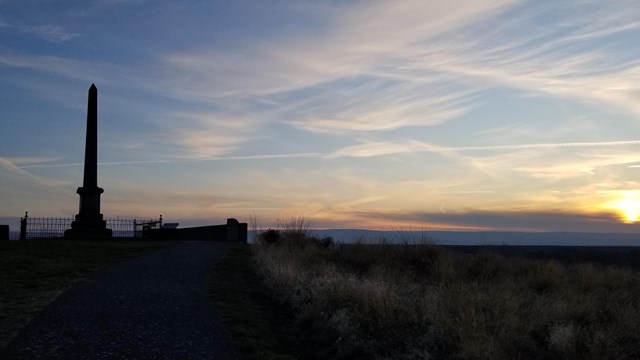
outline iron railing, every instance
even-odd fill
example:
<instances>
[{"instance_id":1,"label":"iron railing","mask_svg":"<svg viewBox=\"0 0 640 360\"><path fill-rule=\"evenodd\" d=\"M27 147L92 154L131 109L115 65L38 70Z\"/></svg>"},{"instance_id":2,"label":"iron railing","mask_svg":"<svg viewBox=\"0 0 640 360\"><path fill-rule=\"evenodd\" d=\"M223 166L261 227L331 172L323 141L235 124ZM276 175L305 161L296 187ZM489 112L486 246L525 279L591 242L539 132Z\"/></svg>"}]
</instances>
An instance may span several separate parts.
<instances>
[{"instance_id":1,"label":"iron railing","mask_svg":"<svg viewBox=\"0 0 640 360\"><path fill-rule=\"evenodd\" d=\"M71 224L75 219L72 217L62 217L58 218L48 217L31 217L25 212L25 216L20 219L20 239L59 238L64 237L64 232L71 228ZM105 219L108 229L112 230L113 237L125 238L138 237L143 237L146 230L152 228L161 227L162 223L162 215L158 220L147 219L143 220L120 218L118 217Z\"/></svg>"}]
</instances>

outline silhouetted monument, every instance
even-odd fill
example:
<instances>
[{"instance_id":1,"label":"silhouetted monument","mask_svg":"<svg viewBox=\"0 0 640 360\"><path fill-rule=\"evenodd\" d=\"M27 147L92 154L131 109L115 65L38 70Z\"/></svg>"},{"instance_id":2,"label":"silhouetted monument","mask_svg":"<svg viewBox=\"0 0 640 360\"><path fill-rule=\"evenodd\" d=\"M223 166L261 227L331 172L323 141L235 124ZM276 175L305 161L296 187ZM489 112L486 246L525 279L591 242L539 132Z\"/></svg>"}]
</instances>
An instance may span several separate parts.
<instances>
[{"instance_id":1,"label":"silhouetted monument","mask_svg":"<svg viewBox=\"0 0 640 360\"><path fill-rule=\"evenodd\" d=\"M106 222L100 212L100 195L105 191L97 185L97 87L92 83L88 93L88 103L85 154L83 186L76 189L80 197L79 212L72 223L71 228L65 231L65 238L99 238L112 237L112 230L106 228Z\"/></svg>"}]
</instances>

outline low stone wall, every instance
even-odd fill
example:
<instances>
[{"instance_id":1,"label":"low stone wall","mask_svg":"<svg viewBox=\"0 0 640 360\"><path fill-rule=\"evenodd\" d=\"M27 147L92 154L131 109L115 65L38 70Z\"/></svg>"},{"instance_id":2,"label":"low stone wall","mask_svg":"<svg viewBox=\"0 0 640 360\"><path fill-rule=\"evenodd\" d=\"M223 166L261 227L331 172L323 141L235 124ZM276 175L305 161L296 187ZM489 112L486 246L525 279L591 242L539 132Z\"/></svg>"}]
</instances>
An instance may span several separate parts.
<instances>
[{"instance_id":1,"label":"low stone wall","mask_svg":"<svg viewBox=\"0 0 640 360\"><path fill-rule=\"evenodd\" d=\"M9 239L9 225L0 225L0 241L8 241Z\"/></svg>"},{"instance_id":2,"label":"low stone wall","mask_svg":"<svg viewBox=\"0 0 640 360\"><path fill-rule=\"evenodd\" d=\"M197 227L168 229L152 229L145 232L145 236L150 239L161 240L176 240L180 241L185 240L226 241L224 242L247 242L247 223L240 223L235 219L228 219L226 225L214 225Z\"/></svg>"}]
</instances>

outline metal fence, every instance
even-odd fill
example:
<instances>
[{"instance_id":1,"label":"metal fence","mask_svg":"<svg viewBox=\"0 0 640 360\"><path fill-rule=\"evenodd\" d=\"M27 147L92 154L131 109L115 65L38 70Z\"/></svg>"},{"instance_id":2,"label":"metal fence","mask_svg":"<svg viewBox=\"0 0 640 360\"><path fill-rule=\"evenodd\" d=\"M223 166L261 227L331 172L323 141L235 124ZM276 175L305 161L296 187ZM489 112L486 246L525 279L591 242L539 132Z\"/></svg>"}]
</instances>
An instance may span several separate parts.
<instances>
[{"instance_id":1,"label":"metal fence","mask_svg":"<svg viewBox=\"0 0 640 360\"><path fill-rule=\"evenodd\" d=\"M75 219L71 218L41 218L24 216L21 220L21 239L48 238L53 238L64 237L64 230L71 228L71 222ZM24 227L25 231L22 231Z\"/></svg>"},{"instance_id":2,"label":"metal fence","mask_svg":"<svg viewBox=\"0 0 640 360\"><path fill-rule=\"evenodd\" d=\"M25 212L25 216L20 219L20 239L57 238L62 238L66 230L71 228L71 224L75 219L72 217L52 218L40 217L31 217ZM146 219L142 220L120 218L118 217L105 219L108 229L112 230L113 237L129 237L143 237L145 230L162 226L162 215L159 220Z\"/></svg>"},{"instance_id":3,"label":"metal fence","mask_svg":"<svg viewBox=\"0 0 640 360\"><path fill-rule=\"evenodd\" d=\"M133 229L134 227L134 233L133 237L145 237L146 232L151 229L156 229L162 227L162 216L161 214L159 220L150 220L138 221L134 220Z\"/></svg>"}]
</instances>

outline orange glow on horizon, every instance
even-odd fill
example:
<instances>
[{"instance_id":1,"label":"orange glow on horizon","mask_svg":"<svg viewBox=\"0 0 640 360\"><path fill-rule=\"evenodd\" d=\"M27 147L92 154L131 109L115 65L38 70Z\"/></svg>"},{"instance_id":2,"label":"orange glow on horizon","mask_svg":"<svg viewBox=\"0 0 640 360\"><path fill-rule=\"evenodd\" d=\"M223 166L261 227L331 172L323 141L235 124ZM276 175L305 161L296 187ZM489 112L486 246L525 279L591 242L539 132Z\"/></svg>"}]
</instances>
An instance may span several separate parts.
<instances>
[{"instance_id":1,"label":"orange glow on horizon","mask_svg":"<svg viewBox=\"0 0 640 360\"><path fill-rule=\"evenodd\" d=\"M622 199L610 203L610 208L614 209L619 212L621 216L621 220L626 223L634 223L639 220L640 216L640 199L638 198L638 194L634 191L625 191Z\"/></svg>"}]
</instances>

